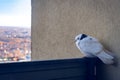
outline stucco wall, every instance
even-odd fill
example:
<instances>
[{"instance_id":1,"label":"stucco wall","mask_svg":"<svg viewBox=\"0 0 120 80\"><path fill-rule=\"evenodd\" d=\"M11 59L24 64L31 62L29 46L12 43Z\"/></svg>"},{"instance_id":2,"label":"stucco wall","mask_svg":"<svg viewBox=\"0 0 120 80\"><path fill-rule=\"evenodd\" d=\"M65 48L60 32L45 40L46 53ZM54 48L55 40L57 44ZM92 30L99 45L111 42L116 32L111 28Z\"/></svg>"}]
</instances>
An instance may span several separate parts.
<instances>
[{"instance_id":1,"label":"stucco wall","mask_svg":"<svg viewBox=\"0 0 120 80\"><path fill-rule=\"evenodd\" d=\"M118 58L118 61L120 61L120 35L120 0L32 0L32 59L35 60L55 59L68 58L82 57L83 56L76 47L74 43L74 38L77 34L82 33L88 34L97 38L98 38L105 47L115 53L115 54ZM106 73L110 76L112 76L111 80L119 80L120 78L119 74L120 70L120 66L115 67L113 66L108 66L106 70Z\"/></svg>"}]
</instances>

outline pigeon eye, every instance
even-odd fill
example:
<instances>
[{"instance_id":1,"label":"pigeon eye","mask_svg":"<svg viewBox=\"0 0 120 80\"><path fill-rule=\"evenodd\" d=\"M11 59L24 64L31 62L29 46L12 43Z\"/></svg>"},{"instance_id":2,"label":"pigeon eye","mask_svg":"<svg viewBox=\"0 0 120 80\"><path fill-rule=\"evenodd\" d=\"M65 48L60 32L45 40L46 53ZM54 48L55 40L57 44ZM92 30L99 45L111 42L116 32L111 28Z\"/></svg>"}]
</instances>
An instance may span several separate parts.
<instances>
[{"instance_id":1,"label":"pigeon eye","mask_svg":"<svg viewBox=\"0 0 120 80\"><path fill-rule=\"evenodd\" d=\"M80 38L77 38L78 41Z\"/></svg>"}]
</instances>

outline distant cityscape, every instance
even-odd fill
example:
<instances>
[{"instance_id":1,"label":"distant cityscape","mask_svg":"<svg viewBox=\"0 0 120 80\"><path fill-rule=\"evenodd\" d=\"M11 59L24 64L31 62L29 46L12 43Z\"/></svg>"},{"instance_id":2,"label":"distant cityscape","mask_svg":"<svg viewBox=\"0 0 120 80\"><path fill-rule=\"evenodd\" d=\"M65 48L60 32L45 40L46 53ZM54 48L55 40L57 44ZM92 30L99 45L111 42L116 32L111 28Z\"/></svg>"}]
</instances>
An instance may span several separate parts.
<instances>
[{"instance_id":1,"label":"distant cityscape","mask_svg":"<svg viewBox=\"0 0 120 80\"><path fill-rule=\"evenodd\" d=\"M23 61L27 61L31 60L31 29L29 28L24 28L12 27L0 26L0 62L10 62Z\"/></svg>"}]
</instances>

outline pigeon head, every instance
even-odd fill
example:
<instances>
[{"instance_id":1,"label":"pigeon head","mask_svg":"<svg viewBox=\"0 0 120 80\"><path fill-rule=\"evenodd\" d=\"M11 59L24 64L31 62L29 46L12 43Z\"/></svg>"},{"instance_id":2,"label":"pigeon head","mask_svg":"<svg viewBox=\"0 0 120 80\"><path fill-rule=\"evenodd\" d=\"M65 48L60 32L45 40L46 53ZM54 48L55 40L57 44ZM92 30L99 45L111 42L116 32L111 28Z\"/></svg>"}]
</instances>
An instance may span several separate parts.
<instances>
[{"instance_id":1,"label":"pigeon head","mask_svg":"<svg viewBox=\"0 0 120 80\"><path fill-rule=\"evenodd\" d=\"M87 35L85 34L80 34L75 37L75 41L80 40L81 40L87 37Z\"/></svg>"}]
</instances>

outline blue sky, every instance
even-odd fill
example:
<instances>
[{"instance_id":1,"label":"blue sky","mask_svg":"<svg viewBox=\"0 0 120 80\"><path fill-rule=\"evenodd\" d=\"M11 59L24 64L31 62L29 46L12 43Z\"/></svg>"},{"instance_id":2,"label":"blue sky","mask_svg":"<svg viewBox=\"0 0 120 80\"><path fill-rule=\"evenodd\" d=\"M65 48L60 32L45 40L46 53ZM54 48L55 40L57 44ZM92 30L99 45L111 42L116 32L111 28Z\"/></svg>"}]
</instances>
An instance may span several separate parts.
<instances>
[{"instance_id":1,"label":"blue sky","mask_svg":"<svg viewBox=\"0 0 120 80\"><path fill-rule=\"evenodd\" d=\"M22 27L26 27L30 28L31 26L31 0L0 0L0 26L15 26Z\"/></svg>"}]
</instances>

